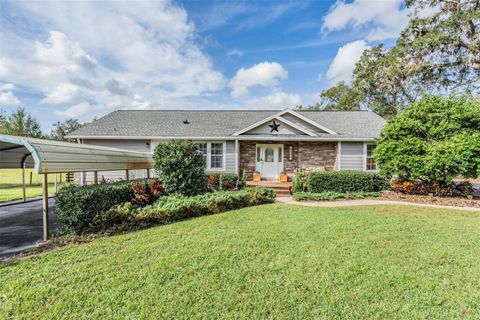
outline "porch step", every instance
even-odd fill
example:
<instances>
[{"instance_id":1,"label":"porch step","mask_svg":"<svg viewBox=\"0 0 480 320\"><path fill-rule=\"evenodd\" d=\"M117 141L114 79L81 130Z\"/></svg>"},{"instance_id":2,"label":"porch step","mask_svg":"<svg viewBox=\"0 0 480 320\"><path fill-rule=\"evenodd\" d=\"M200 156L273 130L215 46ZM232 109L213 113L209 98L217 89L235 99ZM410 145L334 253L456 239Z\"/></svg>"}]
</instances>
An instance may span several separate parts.
<instances>
[{"instance_id":1,"label":"porch step","mask_svg":"<svg viewBox=\"0 0 480 320\"><path fill-rule=\"evenodd\" d=\"M247 181L247 185L250 186L255 186L269 188L275 190L276 193L278 197L285 197L290 196L290 188L292 184L291 182L281 183L282 182L272 181L261 181L257 182L251 181Z\"/></svg>"}]
</instances>

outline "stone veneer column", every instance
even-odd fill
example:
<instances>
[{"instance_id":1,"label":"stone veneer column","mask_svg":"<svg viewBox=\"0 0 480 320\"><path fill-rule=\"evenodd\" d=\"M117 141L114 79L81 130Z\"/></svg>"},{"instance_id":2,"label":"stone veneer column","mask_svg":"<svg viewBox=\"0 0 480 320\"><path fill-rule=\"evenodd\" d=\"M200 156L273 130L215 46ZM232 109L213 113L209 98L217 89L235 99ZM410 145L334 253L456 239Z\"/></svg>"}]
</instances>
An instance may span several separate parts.
<instances>
[{"instance_id":1,"label":"stone veneer column","mask_svg":"<svg viewBox=\"0 0 480 320\"><path fill-rule=\"evenodd\" d=\"M257 167L255 162L256 158L256 141L239 141L240 151L240 175L243 175L244 168L247 172L249 181L253 179L253 173Z\"/></svg>"}]
</instances>

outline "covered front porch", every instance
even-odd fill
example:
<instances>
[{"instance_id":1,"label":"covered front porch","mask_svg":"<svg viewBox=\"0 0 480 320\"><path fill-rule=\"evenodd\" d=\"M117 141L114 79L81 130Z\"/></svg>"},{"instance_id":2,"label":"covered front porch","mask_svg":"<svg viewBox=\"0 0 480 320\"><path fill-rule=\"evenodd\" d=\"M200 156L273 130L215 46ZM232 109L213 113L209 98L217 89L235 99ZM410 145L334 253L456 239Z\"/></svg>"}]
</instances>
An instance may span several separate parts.
<instances>
[{"instance_id":1,"label":"covered front porch","mask_svg":"<svg viewBox=\"0 0 480 320\"><path fill-rule=\"evenodd\" d=\"M241 140L239 143L239 169L240 175L244 170L247 172L249 181L254 179L254 173L258 173L262 181L279 181L280 173L286 173L289 177L289 182L296 171L299 167L308 171L325 171L334 170L336 166L337 152L337 142L325 141L267 141Z\"/></svg>"}]
</instances>

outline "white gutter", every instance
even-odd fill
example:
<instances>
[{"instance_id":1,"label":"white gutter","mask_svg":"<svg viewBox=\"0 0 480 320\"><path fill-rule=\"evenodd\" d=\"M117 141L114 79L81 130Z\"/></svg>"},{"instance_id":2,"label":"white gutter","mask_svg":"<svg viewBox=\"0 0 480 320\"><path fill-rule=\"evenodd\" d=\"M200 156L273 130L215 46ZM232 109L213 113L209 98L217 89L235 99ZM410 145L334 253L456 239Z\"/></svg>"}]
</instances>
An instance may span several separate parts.
<instances>
[{"instance_id":1,"label":"white gutter","mask_svg":"<svg viewBox=\"0 0 480 320\"><path fill-rule=\"evenodd\" d=\"M95 140L99 139L118 140L170 140L174 139L195 140L230 140L269 141L376 141L375 137L359 137L354 138L334 136L330 137L315 137L307 136L287 137L275 135L270 136L260 136L262 137L254 136L214 136L216 137L208 136L159 136L89 136L72 136L68 138L87 139L91 139Z\"/></svg>"}]
</instances>

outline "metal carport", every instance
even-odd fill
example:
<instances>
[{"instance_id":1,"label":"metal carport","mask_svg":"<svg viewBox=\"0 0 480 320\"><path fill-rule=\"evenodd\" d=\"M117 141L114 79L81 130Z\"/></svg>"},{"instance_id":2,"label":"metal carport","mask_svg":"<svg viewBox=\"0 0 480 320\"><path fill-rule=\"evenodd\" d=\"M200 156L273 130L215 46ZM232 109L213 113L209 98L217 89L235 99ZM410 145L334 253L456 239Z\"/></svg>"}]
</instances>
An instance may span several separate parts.
<instances>
[{"instance_id":1,"label":"metal carport","mask_svg":"<svg viewBox=\"0 0 480 320\"><path fill-rule=\"evenodd\" d=\"M94 172L94 183L98 182L98 171L105 171L126 170L126 175L128 178L128 170L143 169L151 169L153 165L151 154L147 153L89 145L23 137L4 135L0 135L0 169L18 169L33 168L36 173L43 174L42 184L43 186L43 218L44 240L49 239L48 212L48 173L55 173L80 172Z\"/></svg>"}]
</instances>

